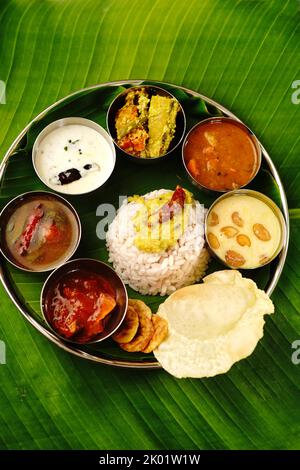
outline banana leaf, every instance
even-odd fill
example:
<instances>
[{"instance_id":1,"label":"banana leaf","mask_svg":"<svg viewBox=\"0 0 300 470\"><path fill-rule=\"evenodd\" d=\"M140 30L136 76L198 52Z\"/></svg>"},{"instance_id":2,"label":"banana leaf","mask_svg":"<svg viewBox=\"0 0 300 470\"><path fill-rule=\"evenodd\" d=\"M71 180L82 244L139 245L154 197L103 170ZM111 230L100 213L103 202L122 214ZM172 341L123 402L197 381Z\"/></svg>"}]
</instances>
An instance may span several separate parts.
<instances>
[{"instance_id":1,"label":"banana leaf","mask_svg":"<svg viewBox=\"0 0 300 470\"><path fill-rule=\"evenodd\" d=\"M300 368L292 362L292 343L300 337L299 266L300 207L299 106L292 102L293 82L299 78L299 14L297 1L231 0L152 1L106 0L43 0L2 0L0 6L0 80L6 84L6 104L0 104L0 139L1 159L13 140L32 118L52 103L72 92L97 83L123 79L160 80L192 88L214 99L230 109L252 128L270 154L280 172L291 210L291 239L289 255L279 283L272 297L277 311L266 323L264 337L251 357L238 363L225 375L203 380L177 380L162 371L121 370L93 364L70 355L51 344L25 321L1 287L0 300L0 340L6 344L6 364L0 363L0 449L273 449L282 448L295 449L300 447L300 426L298 418L300 398ZM19 192L36 188L40 181L26 181L29 169L21 152L29 152L39 125L26 138L7 171L10 184L1 188L3 200ZM20 287L20 292L37 313L35 293L41 288L42 279L11 270L11 274ZM75 114L86 115L88 94L84 94ZM276 199L276 189L268 177L261 182ZM106 122L89 103L90 116L101 124ZM211 112L196 101L194 107L195 114ZM99 248L96 240L88 248L91 255ZM149 181L140 184L143 192L152 189ZM71 102L59 111L68 114L73 106ZM87 212L83 223L94 225ZM136 179L140 169L134 168Z\"/></svg>"}]
</instances>

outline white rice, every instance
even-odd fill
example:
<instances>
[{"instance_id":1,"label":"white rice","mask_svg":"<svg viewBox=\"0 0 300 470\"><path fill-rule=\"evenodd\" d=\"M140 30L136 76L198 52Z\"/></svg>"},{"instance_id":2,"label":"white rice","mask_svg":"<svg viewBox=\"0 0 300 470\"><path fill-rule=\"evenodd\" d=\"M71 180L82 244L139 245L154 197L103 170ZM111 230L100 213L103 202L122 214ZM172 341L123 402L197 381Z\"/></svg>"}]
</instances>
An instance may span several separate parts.
<instances>
[{"instance_id":1,"label":"white rice","mask_svg":"<svg viewBox=\"0 0 300 470\"><path fill-rule=\"evenodd\" d=\"M150 253L139 250L134 244L136 234L132 218L141 207L138 202L129 202L126 198L112 223L110 224L106 239L109 253L109 260L113 265L115 270L130 287L144 295L168 295L180 288L197 282L204 276L210 256L204 246L204 224L205 210L197 200L195 206L190 208L187 226L183 234L171 249L158 253ZM155 198L170 190L163 190L153 191L143 196L145 199Z\"/></svg>"}]
</instances>

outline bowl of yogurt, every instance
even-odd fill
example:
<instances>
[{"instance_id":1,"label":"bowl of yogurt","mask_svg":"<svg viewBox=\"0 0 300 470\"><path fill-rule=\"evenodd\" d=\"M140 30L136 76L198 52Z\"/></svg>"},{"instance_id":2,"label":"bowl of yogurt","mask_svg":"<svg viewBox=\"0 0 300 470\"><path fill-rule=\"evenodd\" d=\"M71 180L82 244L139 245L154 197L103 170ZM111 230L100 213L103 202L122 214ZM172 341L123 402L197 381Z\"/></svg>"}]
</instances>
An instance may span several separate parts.
<instances>
[{"instance_id":1,"label":"bowl of yogurt","mask_svg":"<svg viewBox=\"0 0 300 470\"><path fill-rule=\"evenodd\" d=\"M99 188L110 178L116 163L116 156L114 144L111 138L104 128L92 121L81 117L68 117L52 122L39 134L33 146L32 159L34 168L38 176L45 185L56 192L71 195L86 194Z\"/></svg>"}]
</instances>

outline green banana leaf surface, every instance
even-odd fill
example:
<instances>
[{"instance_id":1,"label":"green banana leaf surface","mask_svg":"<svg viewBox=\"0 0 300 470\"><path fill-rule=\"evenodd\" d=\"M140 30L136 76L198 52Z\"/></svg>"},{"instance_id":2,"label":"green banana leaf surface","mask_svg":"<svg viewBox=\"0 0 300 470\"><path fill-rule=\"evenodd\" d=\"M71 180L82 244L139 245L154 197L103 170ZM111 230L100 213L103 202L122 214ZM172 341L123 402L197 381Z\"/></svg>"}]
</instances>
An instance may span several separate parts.
<instances>
[{"instance_id":1,"label":"green banana leaf surface","mask_svg":"<svg viewBox=\"0 0 300 470\"><path fill-rule=\"evenodd\" d=\"M75 91L91 85L115 80L142 79L175 83L195 90L218 101L237 115L256 133L276 164L286 190L290 208L291 236L289 254L279 283L272 297L276 311L266 322L264 336L252 356L235 365L227 374L204 380L175 379L162 370L123 370L91 363L70 355L52 344L25 321L1 286L0 291L0 340L6 344L6 364L0 364L0 449L293 449L300 448L300 366L294 365L292 343L300 337L300 263L298 242L300 234L300 142L299 137L300 107L295 96L295 81L300 80L299 25L299 1L231 0L152 1L123 0L0 0L0 83L6 85L5 96L0 92L0 155L1 159L16 136L38 113L57 100ZM1 188L1 204L18 193L39 188L39 181L29 177L30 166L26 157L39 130L40 121L32 128L8 167L5 184ZM104 125L106 120L97 107L97 98L108 106L112 98L107 91L106 96L87 97L66 104L47 118L51 121L73 110ZM11 275L29 306L38 316L37 295L43 279L11 269ZM95 236L92 243L81 246L82 252L99 258L105 255ZM117 173L129 181L139 179L140 168L126 165ZM81 207L85 226L95 233L94 201L88 211ZM276 187L265 174L258 186L276 199ZM147 179L140 182L141 193L152 190L152 169ZM206 112L196 101L187 105L197 113ZM170 181L162 172L159 182L162 187ZM267 273L258 280L262 287Z\"/></svg>"}]
</instances>

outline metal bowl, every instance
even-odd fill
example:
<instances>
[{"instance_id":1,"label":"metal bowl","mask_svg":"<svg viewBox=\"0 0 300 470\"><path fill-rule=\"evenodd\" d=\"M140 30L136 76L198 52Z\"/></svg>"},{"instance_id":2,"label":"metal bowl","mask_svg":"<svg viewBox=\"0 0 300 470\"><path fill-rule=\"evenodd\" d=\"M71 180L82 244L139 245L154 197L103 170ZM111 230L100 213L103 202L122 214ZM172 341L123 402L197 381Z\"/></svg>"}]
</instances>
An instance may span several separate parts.
<instances>
[{"instance_id":1,"label":"metal bowl","mask_svg":"<svg viewBox=\"0 0 300 470\"><path fill-rule=\"evenodd\" d=\"M98 260L86 258L80 258L68 262L58 268L49 275L44 284L41 292L40 301L41 310L45 321L53 333L61 340L76 344L93 344L101 342L111 336L118 328L125 317L128 305L128 295L124 284L122 280L114 270L108 265ZM78 270L82 270L99 275L107 281L113 289L115 293L117 305L113 311L104 319L105 325L104 331L87 341L80 341L79 339L65 338L57 332L53 326L49 317L50 300L46 297L52 286L59 282L67 275Z\"/></svg>"},{"instance_id":2,"label":"metal bowl","mask_svg":"<svg viewBox=\"0 0 300 470\"><path fill-rule=\"evenodd\" d=\"M209 188L200 183L190 172L187 166L185 156L185 150L188 144L189 139L194 130L199 127L210 122L229 122L242 129L249 135L256 149L256 162L255 169L252 176L247 182L247 183L236 189L240 189L246 186L254 179L258 172L260 168L262 159L262 150L260 145L256 137L253 133L247 126L236 119L231 117L211 117L203 120L199 122L189 131L184 140L182 148L182 159L185 170L191 182L200 189L213 194L218 193L225 193L232 190L221 190Z\"/></svg>"},{"instance_id":3,"label":"metal bowl","mask_svg":"<svg viewBox=\"0 0 300 470\"><path fill-rule=\"evenodd\" d=\"M42 182L52 190L69 196L75 196L89 193L98 189L104 185L110 177L115 167L116 161L116 154L113 142L111 138L105 129L95 122L85 118L77 117L67 117L55 121L45 127L39 134L34 143L32 151L32 161L35 172ZM65 189L67 185L54 187L49 184L40 174L37 168L37 162L39 146L45 137L56 129L69 125L79 125L89 127L99 133L109 145L111 152L112 163L110 171L104 180L99 179L100 183L98 186L86 191L76 192L70 192Z\"/></svg>"},{"instance_id":4,"label":"metal bowl","mask_svg":"<svg viewBox=\"0 0 300 470\"><path fill-rule=\"evenodd\" d=\"M225 199L234 197L238 197L242 195L247 195L260 200L266 204L273 212L276 216L280 224L281 230L281 237L278 246L276 250L270 258L264 263L258 266L253 267L243 268L243 266L239 267L238 269L248 270L257 269L266 265L272 262L276 258L283 248L288 242L288 237L287 228L285 220L281 211L274 201L267 196L260 192L248 189L241 189L239 190L232 191L224 194L215 200L213 204L210 207L206 214L205 221L205 237L210 251L213 255L216 258L223 264L228 267L232 269L232 266L219 256L211 245L207 236L208 232L208 219L211 213L217 204L221 201Z\"/></svg>"},{"instance_id":5,"label":"metal bowl","mask_svg":"<svg viewBox=\"0 0 300 470\"><path fill-rule=\"evenodd\" d=\"M157 86L147 85L141 85L143 86L130 87L116 97L111 103L107 113L106 122L108 131L114 142L116 147L122 156L124 156L130 161L142 164L152 164L170 157L178 147L182 141L186 130L186 120L184 111L179 101L169 92L164 89ZM158 157L148 158L134 156L126 152L118 146L116 137L115 118L118 110L122 108L125 103L126 96L130 91L140 89L143 88L147 90L150 96L157 95L169 97L177 100L180 106L180 109L176 118L176 128L174 137L170 145L168 152Z\"/></svg>"},{"instance_id":6,"label":"metal bowl","mask_svg":"<svg viewBox=\"0 0 300 470\"><path fill-rule=\"evenodd\" d=\"M24 193L16 197L10 201L6 205L2 210L0 214L0 250L4 257L14 266L24 271L31 272L48 272L53 270L70 259L74 254L78 247L81 237L81 223L78 214L72 205L63 197L53 193L44 191L33 191ZM18 263L13 256L6 243L4 233L6 227L9 219L13 212L26 201L37 197L41 197L53 199L59 202L68 208L73 215L77 228L77 236L73 248L65 258L61 258L59 262L46 269L35 270L27 268Z\"/></svg>"}]
</instances>

